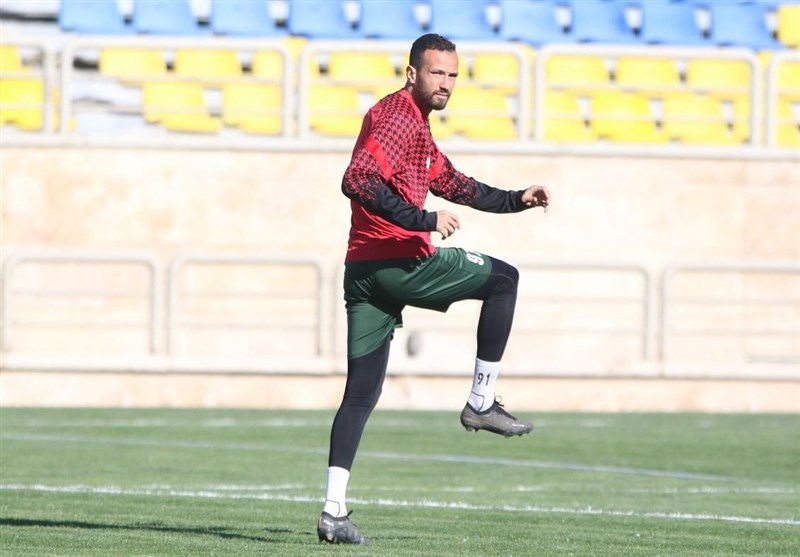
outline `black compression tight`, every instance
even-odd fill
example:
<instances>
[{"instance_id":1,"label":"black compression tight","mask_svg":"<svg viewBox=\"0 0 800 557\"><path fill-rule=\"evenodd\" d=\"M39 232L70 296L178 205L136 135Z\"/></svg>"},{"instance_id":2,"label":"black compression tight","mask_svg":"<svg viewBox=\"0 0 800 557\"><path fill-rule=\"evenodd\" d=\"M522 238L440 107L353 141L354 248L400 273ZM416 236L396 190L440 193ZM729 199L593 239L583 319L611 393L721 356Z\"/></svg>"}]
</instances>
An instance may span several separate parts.
<instances>
[{"instance_id":1,"label":"black compression tight","mask_svg":"<svg viewBox=\"0 0 800 557\"><path fill-rule=\"evenodd\" d=\"M343 399L333 423L330 440L329 465L350 470L367 420L378 401L381 393L388 361L391 338L387 338L383 345L369 354L348 360L347 377Z\"/></svg>"},{"instance_id":2,"label":"black compression tight","mask_svg":"<svg viewBox=\"0 0 800 557\"><path fill-rule=\"evenodd\" d=\"M334 420L331 433L328 465L350 470L368 418L378 401L381 393L388 361L391 338L387 338L384 344L370 354L348 360L347 378L343 400ZM483 300L477 331L477 357L485 361L496 362L501 360L511 329L516 301L519 274L516 268L500 260L490 258L492 265L491 276L481 288L468 298Z\"/></svg>"},{"instance_id":3,"label":"black compression tight","mask_svg":"<svg viewBox=\"0 0 800 557\"><path fill-rule=\"evenodd\" d=\"M492 271L490 277L481 289L470 298L483 300L477 331L477 358L489 362L499 362L503 356L511 330L516 302L519 277L518 270L504 261L489 257L492 264Z\"/></svg>"}]
</instances>

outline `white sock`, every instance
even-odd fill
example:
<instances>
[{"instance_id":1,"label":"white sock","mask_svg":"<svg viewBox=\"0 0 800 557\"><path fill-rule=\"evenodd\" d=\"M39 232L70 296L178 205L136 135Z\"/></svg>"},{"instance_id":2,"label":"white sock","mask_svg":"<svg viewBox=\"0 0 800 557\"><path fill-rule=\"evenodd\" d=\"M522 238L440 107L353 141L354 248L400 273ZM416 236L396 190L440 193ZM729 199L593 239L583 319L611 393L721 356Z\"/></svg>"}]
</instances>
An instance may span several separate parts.
<instances>
[{"instance_id":1,"label":"white sock","mask_svg":"<svg viewBox=\"0 0 800 557\"><path fill-rule=\"evenodd\" d=\"M493 403L495 398L494 387L499 372L500 362L487 362L476 358L473 382L468 402L475 409L479 411L483 411L489 408Z\"/></svg>"},{"instance_id":2,"label":"white sock","mask_svg":"<svg viewBox=\"0 0 800 557\"><path fill-rule=\"evenodd\" d=\"M342 517L347 515L346 500L346 494L350 473L348 470L338 467L328 467L327 472L327 476L326 499L323 511L335 517Z\"/></svg>"}]
</instances>

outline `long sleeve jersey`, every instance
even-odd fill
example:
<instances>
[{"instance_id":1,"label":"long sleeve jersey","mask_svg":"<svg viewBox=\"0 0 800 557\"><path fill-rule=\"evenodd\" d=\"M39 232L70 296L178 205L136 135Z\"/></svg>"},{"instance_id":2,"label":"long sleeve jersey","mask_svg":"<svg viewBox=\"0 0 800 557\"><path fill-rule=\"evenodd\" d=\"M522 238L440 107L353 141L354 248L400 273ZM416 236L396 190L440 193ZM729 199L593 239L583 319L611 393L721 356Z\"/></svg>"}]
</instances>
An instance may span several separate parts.
<instances>
[{"instance_id":1,"label":"long sleeve jersey","mask_svg":"<svg viewBox=\"0 0 800 557\"><path fill-rule=\"evenodd\" d=\"M528 208L521 201L522 191L505 191L481 183L455 169L447 157L440 152L433 139L428 122L406 90L400 90L379 101L366 115L342 183L342 191L351 201L352 214L346 262L408 258L424 258L433 254L436 248L431 244L430 232L436 230L437 214L423 209L428 192L458 204L493 213L517 212Z\"/></svg>"}]
</instances>

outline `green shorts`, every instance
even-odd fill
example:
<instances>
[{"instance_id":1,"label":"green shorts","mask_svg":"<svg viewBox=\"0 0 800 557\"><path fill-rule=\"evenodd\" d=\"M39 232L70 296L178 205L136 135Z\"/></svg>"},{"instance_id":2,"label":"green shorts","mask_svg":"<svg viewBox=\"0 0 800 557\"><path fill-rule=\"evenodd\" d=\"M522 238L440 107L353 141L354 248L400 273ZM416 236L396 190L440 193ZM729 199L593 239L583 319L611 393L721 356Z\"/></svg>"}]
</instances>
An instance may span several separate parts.
<instances>
[{"instance_id":1,"label":"green shorts","mask_svg":"<svg viewBox=\"0 0 800 557\"><path fill-rule=\"evenodd\" d=\"M346 265L344 277L344 296L347 313L348 339L348 359L356 358L370 353L382 345L396 327L402 327L402 311L406 305L443 312L454 302L471 298L486 282L491 272L491 259L485 255L458 248L437 248L434 255L427 258L372 261L350 263Z\"/></svg>"}]
</instances>

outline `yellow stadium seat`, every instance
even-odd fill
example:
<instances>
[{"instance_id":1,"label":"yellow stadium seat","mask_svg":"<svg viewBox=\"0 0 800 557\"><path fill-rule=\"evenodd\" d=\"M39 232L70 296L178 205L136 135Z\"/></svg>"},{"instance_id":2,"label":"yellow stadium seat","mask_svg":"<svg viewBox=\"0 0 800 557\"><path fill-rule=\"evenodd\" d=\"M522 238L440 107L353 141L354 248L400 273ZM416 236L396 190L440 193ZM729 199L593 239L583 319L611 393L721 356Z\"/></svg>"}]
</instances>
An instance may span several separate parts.
<instances>
[{"instance_id":1,"label":"yellow stadium seat","mask_svg":"<svg viewBox=\"0 0 800 557\"><path fill-rule=\"evenodd\" d=\"M653 143L666 141L665 136L657 129L648 98L637 94L615 91L597 92L592 98L591 107L591 129L596 136L608 139L614 142L637 143Z\"/></svg>"},{"instance_id":2,"label":"yellow stadium seat","mask_svg":"<svg viewBox=\"0 0 800 557\"><path fill-rule=\"evenodd\" d=\"M202 80L213 85L241 77L242 71L241 63L235 51L227 50L185 49L181 49L176 52L174 66L176 75L183 77Z\"/></svg>"},{"instance_id":3,"label":"yellow stadium seat","mask_svg":"<svg viewBox=\"0 0 800 557\"><path fill-rule=\"evenodd\" d=\"M778 103L777 126L777 136L776 141L778 146L785 147L800 147L800 102L795 110L789 101L783 101Z\"/></svg>"},{"instance_id":4,"label":"yellow stadium seat","mask_svg":"<svg viewBox=\"0 0 800 557\"><path fill-rule=\"evenodd\" d=\"M460 133L469 138L488 140L512 140L518 138L518 132L509 108L505 93L470 85L457 86L447 105L447 125L455 132Z\"/></svg>"},{"instance_id":5,"label":"yellow stadium seat","mask_svg":"<svg viewBox=\"0 0 800 557\"><path fill-rule=\"evenodd\" d=\"M785 45L796 48L800 48L800 4L781 4L778 9L778 28L777 30L778 40Z\"/></svg>"},{"instance_id":6,"label":"yellow stadium seat","mask_svg":"<svg viewBox=\"0 0 800 557\"><path fill-rule=\"evenodd\" d=\"M546 79L550 87L556 89L564 89L583 92L607 88L610 82L610 75L604 59L599 57L579 56L563 56L559 55L549 58L546 65Z\"/></svg>"},{"instance_id":7,"label":"yellow stadium seat","mask_svg":"<svg viewBox=\"0 0 800 557\"><path fill-rule=\"evenodd\" d=\"M31 70L23 65L19 51L15 46L0 46L0 74L21 73L26 73Z\"/></svg>"},{"instance_id":8,"label":"yellow stadium seat","mask_svg":"<svg viewBox=\"0 0 800 557\"><path fill-rule=\"evenodd\" d=\"M280 52L276 51L258 51L253 55L252 68L252 75L260 79L280 80L283 78L284 66L284 61Z\"/></svg>"},{"instance_id":9,"label":"yellow stadium seat","mask_svg":"<svg viewBox=\"0 0 800 557\"><path fill-rule=\"evenodd\" d=\"M779 91L779 96L785 99L800 100L800 62L790 61L784 61L777 67L777 84Z\"/></svg>"},{"instance_id":10,"label":"yellow stadium seat","mask_svg":"<svg viewBox=\"0 0 800 557\"><path fill-rule=\"evenodd\" d=\"M128 81L138 82L161 77L167 74L167 66L160 50L143 49L108 48L101 51L99 66L100 73L107 76Z\"/></svg>"},{"instance_id":11,"label":"yellow stadium seat","mask_svg":"<svg viewBox=\"0 0 800 557\"><path fill-rule=\"evenodd\" d=\"M144 116L147 122L159 123L169 130L185 132L211 133L218 132L222 127L222 121L218 118L209 115L205 100L203 87L198 84L173 82L161 83L145 83L143 87L144 109Z\"/></svg>"},{"instance_id":12,"label":"yellow stadium seat","mask_svg":"<svg viewBox=\"0 0 800 557\"><path fill-rule=\"evenodd\" d=\"M281 107L282 103L282 89L279 85L238 83L226 85L223 90L223 120L226 125L237 126L242 130L251 133L276 135L281 133L282 127Z\"/></svg>"},{"instance_id":13,"label":"yellow stadium seat","mask_svg":"<svg viewBox=\"0 0 800 557\"><path fill-rule=\"evenodd\" d=\"M737 138L746 141L751 138L752 130L751 122L752 110L752 105L750 97L739 97L730 104L732 121L732 134Z\"/></svg>"},{"instance_id":14,"label":"yellow stadium seat","mask_svg":"<svg viewBox=\"0 0 800 557\"><path fill-rule=\"evenodd\" d=\"M434 140L444 140L453 136L455 132L449 127L441 111L433 111L429 116L429 124Z\"/></svg>"},{"instance_id":15,"label":"yellow stadium seat","mask_svg":"<svg viewBox=\"0 0 800 557\"><path fill-rule=\"evenodd\" d=\"M328 63L328 76L335 82L350 85L366 92L378 91L383 93L390 88L397 89L400 85L394 64L389 54L370 52L331 52Z\"/></svg>"},{"instance_id":16,"label":"yellow stadium seat","mask_svg":"<svg viewBox=\"0 0 800 557\"><path fill-rule=\"evenodd\" d=\"M686 66L686 84L697 92L705 93L719 97L733 98L737 95L749 95L753 78L751 65L744 61L734 60L719 60L689 59Z\"/></svg>"},{"instance_id":17,"label":"yellow stadium seat","mask_svg":"<svg viewBox=\"0 0 800 557\"><path fill-rule=\"evenodd\" d=\"M544 139L549 141L562 142L576 142L595 141L595 136L586 124L586 120L581 110L578 98L568 93L548 91L545 98L545 106Z\"/></svg>"},{"instance_id":18,"label":"yellow stadium seat","mask_svg":"<svg viewBox=\"0 0 800 557\"><path fill-rule=\"evenodd\" d=\"M360 107L358 90L352 87L321 84L310 85L308 100L309 127L317 133L328 136L355 137L359 134L363 118L363 114Z\"/></svg>"},{"instance_id":19,"label":"yellow stadium seat","mask_svg":"<svg viewBox=\"0 0 800 557\"><path fill-rule=\"evenodd\" d=\"M655 89L674 88L681 85L681 78L675 61L671 59L653 58L636 58L626 57L618 59L616 69L616 82L624 88L647 89Z\"/></svg>"},{"instance_id":20,"label":"yellow stadium seat","mask_svg":"<svg viewBox=\"0 0 800 557\"><path fill-rule=\"evenodd\" d=\"M675 140L688 144L710 144L727 145L741 143L741 138L731 132L726 120L722 103L712 96L692 94L677 94L665 97L663 108L663 131L670 139Z\"/></svg>"},{"instance_id":21,"label":"yellow stadium seat","mask_svg":"<svg viewBox=\"0 0 800 557\"><path fill-rule=\"evenodd\" d=\"M473 80L477 83L486 86L511 94L518 90L520 78L522 71L518 57L511 54L491 53L476 54L473 63Z\"/></svg>"},{"instance_id":22,"label":"yellow stadium seat","mask_svg":"<svg viewBox=\"0 0 800 557\"><path fill-rule=\"evenodd\" d=\"M332 79L342 81L368 81L376 79L397 79L395 67L389 54L370 52L331 52L328 64L329 75Z\"/></svg>"},{"instance_id":23,"label":"yellow stadium seat","mask_svg":"<svg viewBox=\"0 0 800 557\"><path fill-rule=\"evenodd\" d=\"M41 131L43 127L43 115L45 95L43 82L36 80L12 79L0 79L0 125L10 124L20 129L31 131Z\"/></svg>"}]
</instances>

